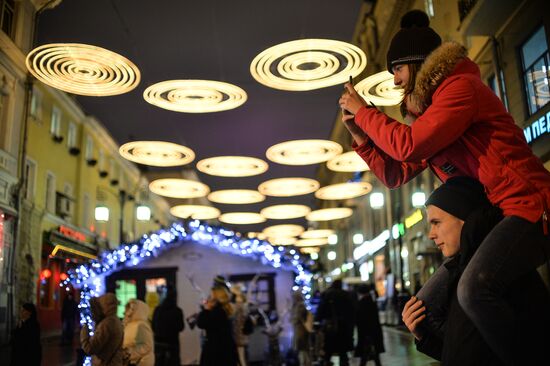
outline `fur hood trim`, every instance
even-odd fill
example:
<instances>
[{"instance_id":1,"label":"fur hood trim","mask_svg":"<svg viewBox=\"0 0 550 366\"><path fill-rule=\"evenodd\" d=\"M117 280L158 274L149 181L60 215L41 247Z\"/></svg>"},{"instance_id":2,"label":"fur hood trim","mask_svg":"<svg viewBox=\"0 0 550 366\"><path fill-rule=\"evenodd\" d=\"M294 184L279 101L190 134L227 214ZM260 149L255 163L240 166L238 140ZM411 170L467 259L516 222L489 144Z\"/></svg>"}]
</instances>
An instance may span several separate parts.
<instances>
[{"instance_id":1,"label":"fur hood trim","mask_svg":"<svg viewBox=\"0 0 550 366\"><path fill-rule=\"evenodd\" d=\"M432 96L436 90L441 84L453 71L458 63L467 56L467 51L465 47L455 42L445 42L431 53L426 59L419 71L416 78L415 87L411 97L420 112L423 113L432 102Z\"/></svg>"}]
</instances>

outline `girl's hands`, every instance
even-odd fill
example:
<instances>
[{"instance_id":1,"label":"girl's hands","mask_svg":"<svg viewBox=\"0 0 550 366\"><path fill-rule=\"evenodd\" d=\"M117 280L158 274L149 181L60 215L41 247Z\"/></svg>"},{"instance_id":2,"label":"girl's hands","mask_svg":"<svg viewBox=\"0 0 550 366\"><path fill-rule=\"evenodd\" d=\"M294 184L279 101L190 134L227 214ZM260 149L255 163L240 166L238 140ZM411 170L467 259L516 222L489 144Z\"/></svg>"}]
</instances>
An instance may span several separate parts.
<instances>
[{"instance_id":1,"label":"girl's hands","mask_svg":"<svg viewBox=\"0 0 550 366\"><path fill-rule=\"evenodd\" d=\"M402 318L409 331L414 335L417 340L421 340L422 335L418 328L419 323L423 321L426 316L424 313L426 309L425 310L425 306L422 306L422 301L417 298L413 296L405 305L404 309L402 313Z\"/></svg>"},{"instance_id":2,"label":"girl's hands","mask_svg":"<svg viewBox=\"0 0 550 366\"><path fill-rule=\"evenodd\" d=\"M343 121L345 122L354 118L354 116L359 110L359 109L367 104L354 88L352 84L346 83L345 85L346 91L339 100L339 104L342 109L347 111L352 114L343 114Z\"/></svg>"}]
</instances>

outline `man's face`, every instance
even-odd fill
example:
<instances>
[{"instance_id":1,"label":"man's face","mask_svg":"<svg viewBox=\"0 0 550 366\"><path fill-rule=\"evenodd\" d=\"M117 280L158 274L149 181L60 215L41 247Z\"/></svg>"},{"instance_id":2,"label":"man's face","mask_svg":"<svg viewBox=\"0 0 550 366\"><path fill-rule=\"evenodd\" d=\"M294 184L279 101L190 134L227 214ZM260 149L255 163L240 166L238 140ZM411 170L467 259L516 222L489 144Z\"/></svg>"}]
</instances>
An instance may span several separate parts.
<instances>
[{"instance_id":1,"label":"man's face","mask_svg":"<svg viewBox=\"0 0 550 366\"><path fill-rule=\"evenodd\" d=\"M428 205L426 210L427 212L428 221L430 225L429 237L442 252L445 257L453 257L460 251L460 238L461 232L464 222L458 218L437 207L432 205Z\"/></svg>"}]
</instances>

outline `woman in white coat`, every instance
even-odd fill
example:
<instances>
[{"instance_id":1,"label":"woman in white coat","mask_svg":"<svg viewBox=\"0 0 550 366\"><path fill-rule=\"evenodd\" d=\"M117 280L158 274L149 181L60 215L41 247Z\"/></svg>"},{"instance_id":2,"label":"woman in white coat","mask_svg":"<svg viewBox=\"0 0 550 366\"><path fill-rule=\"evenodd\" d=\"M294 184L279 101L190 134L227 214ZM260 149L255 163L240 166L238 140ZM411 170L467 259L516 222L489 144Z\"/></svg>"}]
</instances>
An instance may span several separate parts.
<instances>
[{"instance_id":1,"label":"woman in white coat","mask_svg":"<svg viewBox=\"0 0 550 366\"><path fill-rule=\"evenodd\" d=\"M148 320L149 308L145 302L136 299L132 299L127 303L124 318L124 335L123 348L130 365L143 366L154 366L155 361L154 350L154 341L153 332Z\"/></svg>"}]
</instances>

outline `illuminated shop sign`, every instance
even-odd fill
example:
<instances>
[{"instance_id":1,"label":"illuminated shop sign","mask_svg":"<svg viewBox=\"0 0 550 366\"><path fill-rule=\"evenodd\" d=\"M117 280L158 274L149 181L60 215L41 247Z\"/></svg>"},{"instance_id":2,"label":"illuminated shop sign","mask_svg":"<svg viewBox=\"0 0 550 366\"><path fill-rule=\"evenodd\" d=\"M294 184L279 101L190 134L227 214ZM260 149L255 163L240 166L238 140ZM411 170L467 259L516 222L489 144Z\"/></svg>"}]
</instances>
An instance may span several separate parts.
<instances>
[{"instance_id":1,"label":"illuminated shop sign","mask_svg":"<svg viewBox=\"0 0 550 366\"><path fill-rule=\"evenodd\" d=\"M355 249L353 253L355 261L366 255L372 255L377 251L384 247L387 241L390 237L390 230L385 230L375 238L370 241L366 241L360 246Z\"/></svg>"},{"instance_id":2,"label":"illuminated shop sign","mask_svg":"<svg viewBox=\"0 0 550 366\"><path fill-rule=\"evenodd\" d=\"M59 233L65 236L66 237L79 241L84 242L86 242L86 238L85 234L82 233L70 228L66 226L61 225L60 227L59 225Z\"/></svg>"},{"instance_id":3,"label":"illuminated shop sign","mask_svg":"<svg viewBox=\"0 0 550 366\"><path fill-rule=\"evenodd\" d=\"M419 209L417 209L414 213L406 218L405 219L405 226L408 230L410 228L419 222L423 220L423 218L422 211Z\"/></svg>"},{"instance_id":4,"label":"illuminated shop sign","mask_svg":"<svg viewBox=\"0 0 550 366\"><path fill-rule=\"evenodd\" d=\"M548 112L538 119L533 122L530 126L524 128L524 135L528 144L536 140L540 137L546 134L550 133L550 112Z\"/></svg>"}]
</instances>

